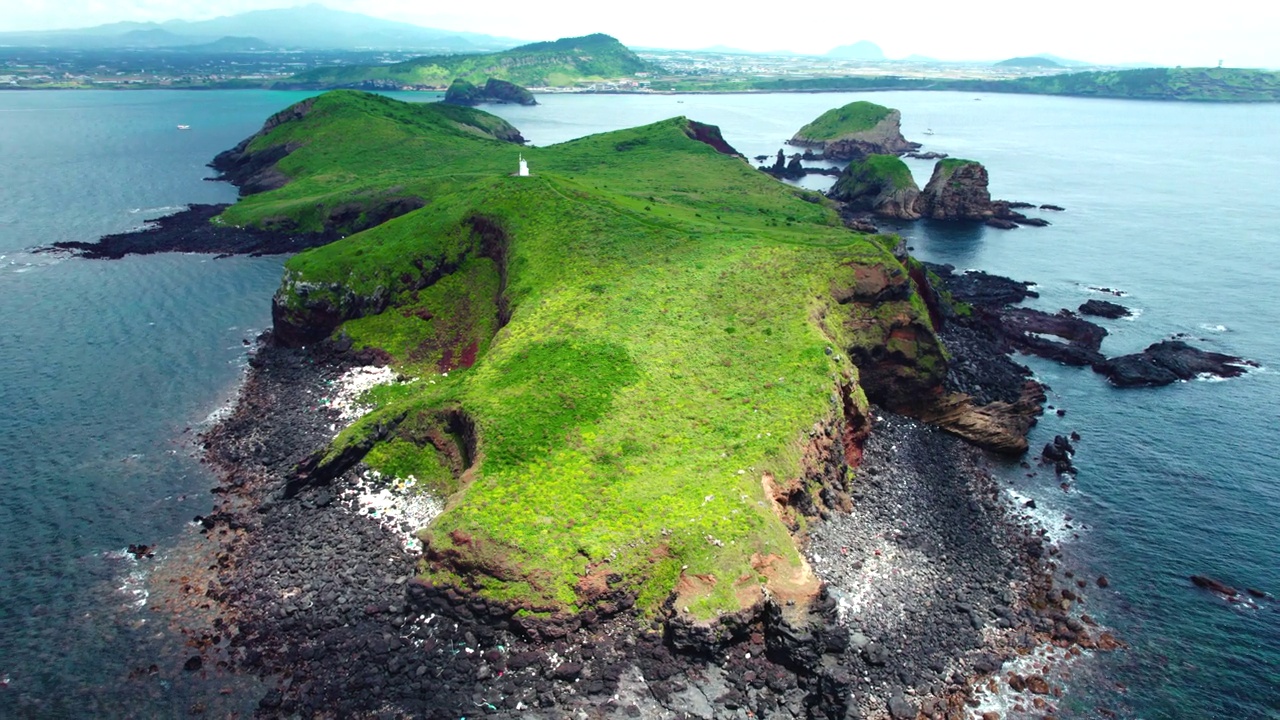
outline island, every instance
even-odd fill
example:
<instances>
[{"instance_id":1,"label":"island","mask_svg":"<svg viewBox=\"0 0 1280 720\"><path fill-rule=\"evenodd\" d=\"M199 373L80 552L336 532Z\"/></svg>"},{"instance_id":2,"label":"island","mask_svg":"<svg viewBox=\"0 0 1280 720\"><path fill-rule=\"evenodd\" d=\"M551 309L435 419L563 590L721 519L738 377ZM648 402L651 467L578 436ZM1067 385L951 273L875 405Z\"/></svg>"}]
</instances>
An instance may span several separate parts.
<instances>
[{"instance_id":1,"label":"island","mask_svg":"<svg viewBox=\"0 0 1280 720\"><path fill-rule=\"evenodd\" d=\"M197 519L209 555L194 572L214 619L187 630L193 650L187 669L216 665L265 676L260 716L398 714L413 716L561 716L591 711L622 718L692 711L701 717L782 714L817 717L960 717L995 683L1030 700L1053 686L1041 673L1001 672L1006 662L1042 643L1104 651L1122 646L1106 629L1068 614L1080 587L1054 579L1045 540L1005 497L991 469L996 455L1021 458L1046 396L1027 370L1005 356L1013 339L1043 335L1038 314L1007 306L1029 295L1027 284L926 266L909 256L900 237L849 231L831 200L755 171L713 126L682 117L545 147L522 147L517 130L481 110L342 90L297 102L212 164L243 193L237 204L180 220L208 225L194 242L231 238L291 238L312 247L291 257L235 409L202 436L207 461L220 476L215 512ZM1097 332L1058 322L1071 341L1096 346ZM111 238L112 248L75 248L84 255L111 257L136 250ZM1070 440L1044 456L1068 473ZM183 249L184 235L169 228L170 249Z\"/></svg>"},{"instance_id":2,"label":"island","mask_svg":"<svg viewBox=\"0 0 1280 720\"><path fill-rule=\"evenodd\" d=\"M818 149L827 160L850 160L873 154L898 154L919 149L921 144L907 141L902 135L900 128L901 116L900 111L865 101L855 101L844 106L830 110L804 126L787 143L792 145Z\"/></svg>"},{"instance_id":3,"label":"island","mask_svg":"<svg viewBox=\"0 0 1280 720\"><path fill-rule=\"evenodd\" d=\"M828 197L845 202L852 210L869 211L879 216L909 220L919 219L920 215L917 206L920 196L920 190L905 163L895 155L870 155L859 160L851 161L828 192Z\"/></svg>"},{"instance_id":4,"label":"island","mask_svg":"<svg viewBox=\"0 0 1280 720\"><path fill-rule=\"evenodd\" d=\"M536 105L537 101L527 89L507 81L490 78L482 86L478 86L460 77L450 85L443 100L447 104L470 106L486 103L517 104L528 106Z\"/></svg>"}]
</instances>

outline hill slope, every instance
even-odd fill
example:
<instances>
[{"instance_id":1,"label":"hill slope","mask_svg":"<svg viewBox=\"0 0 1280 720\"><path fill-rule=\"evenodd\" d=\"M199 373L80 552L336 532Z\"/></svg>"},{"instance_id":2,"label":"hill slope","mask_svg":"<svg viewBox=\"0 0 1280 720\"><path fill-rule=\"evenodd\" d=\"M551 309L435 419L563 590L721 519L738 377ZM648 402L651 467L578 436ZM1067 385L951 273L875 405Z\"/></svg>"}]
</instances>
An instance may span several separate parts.
<instances>
[{"instance_id":1,"label":"hill slope","mask_svg":"<svg viewBox=\"0 0 1280 720\"><path fill-rule=\"evenodd\" d=\"M367 86L385 83L401 86L447 87L454 79L460 78L480 85L490 78L507 81L527 87L566 86L579 82L607 80L660 71L655 65L641 59L614 38L600 33L586 36L525 45L497 53L477 55L458 55L423 57L391 65L321 68L295 76L281 85L293 88L319 89Z\"/></svg>"},{"instance_id":2,"label":"hill slope","mask_svg":"<svg viewBox=\"0 0 1280 720\"><path fill-rule=\"evenodd\" d=\"M764 603L766 594L804 607L818 586L789 533L825 503L840 503L867 424L865 399L851 358L888 343L892 351L876 355L895 388L925 398L946 369L922 300L885 238L852 234L820 196L779 183L750 168L712 128L682 117L548 147L521 149L471 131L487 114L435 104L408 104L364 93L338 90L278 114L242 151L288 180L281 188L246 196L220 222L312 230L351 198L417 197L428 206L291 259L273 309L277 339L303 344L334 334L389 353L399 370L420 380L378 388L365 398L377 408L343 433L308 473L341 473L357 459L401 479L412 474L435 493L449 496L448 509L426 529L425 581L513 605L531 614L637 607L652 614L669 598L677 613L700 620ZM511 177L519 152L529 161L532 177Z\"/></svg>"}]
</instances>

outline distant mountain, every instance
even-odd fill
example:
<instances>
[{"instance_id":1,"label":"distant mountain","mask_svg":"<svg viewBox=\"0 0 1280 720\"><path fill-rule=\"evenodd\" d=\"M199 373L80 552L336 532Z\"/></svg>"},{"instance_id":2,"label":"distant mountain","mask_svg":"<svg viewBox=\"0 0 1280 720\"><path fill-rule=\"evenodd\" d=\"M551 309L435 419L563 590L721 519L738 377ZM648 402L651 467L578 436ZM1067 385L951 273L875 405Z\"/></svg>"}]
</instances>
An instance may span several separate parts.
<instances>
[{"instance_id":1,"label":"distant mountain","mask_svg":"<svg viewBox=\"0 0 1280 720\"><path fill-rule=\"evenodd\" d=\"M1007 68L1048 69L1065 67L1063 65L1049 58L1038 56L1032 56L1030 57L1016 57L997 62L993 64L994 67Z\"/></svg>"},{"instance_id":2,"label":"distant mountain","mask_svg":"<svg viewBox=\"0 0 1280 720\"><path fill-rule=\"evenodd\" d=\"M319 68L299 74L275 86L281 88L306 89L354 88L377 89L411 86L446 87L459 77L477 85L494 78L529 87L568 86L583 82L597 82L634 76L638 73L656 74L663 72L660 67L642 59L613 37L601 33L587 36L533 43L496 53L421 57L395 64L331 67Z\"/></svg>"},{"instance_id":3,"label":"distant mountain","mask_svg":"<svg viewBox=\"0 0 1280 720\"><path fill-rule=\"evenodd\" d=\"M1066 58L1048 53L1038 53L1032 57L1047 59L1054 62L1063 67L1092 67L1098 65L1094 63Z\"/></svg>"},{"instance_id":4,"label":"distant mountain","mask_svg":"<svg viewBox=\"0 0 1280 720\"><path fill-rule=\"evenodd\" d=\"M317 3L293 8L254 11L195 22L176 20L159 23L124 22L81 29L0 33L0 45L78 48L176 47L214 43L225 37L254 37L273 47L301 49L334 49L420 50L427 52L484 52L506 49L517 45L519 41L486 35L427 28L328 8Z\"/></svg>"},{"instance_id":5,"label":"distant mountain","mask_svg":"<svg viewBox=\"0 0 1280 720\"><path fill-rule=\"evenodd\" d=\"M873 42L862 40L849 45L838 46L826 53L826 57L837 59L842 59L868 61L881 61L887 59L880 47Z\"/></svg>"}]
</instances>

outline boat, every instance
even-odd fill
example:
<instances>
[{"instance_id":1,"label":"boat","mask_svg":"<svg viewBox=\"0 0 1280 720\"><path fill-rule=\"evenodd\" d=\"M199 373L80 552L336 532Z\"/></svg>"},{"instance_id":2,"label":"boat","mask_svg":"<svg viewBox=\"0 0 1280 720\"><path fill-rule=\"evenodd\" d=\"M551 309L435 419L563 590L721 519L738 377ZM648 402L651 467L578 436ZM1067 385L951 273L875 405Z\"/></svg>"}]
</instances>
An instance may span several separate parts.
<instances>
[{"instance_id":1,"label":"boat","mask_svg":"<svg viewBox=\"0 0 1280 720\"><path fill-rule=\"evenodd\" d=\"M188 130L190 129L190 125L179 124L177 127L178 130Z\"/></svg>"},{"instance_id":2,"label":"boat","mask_svg":"<svg viewBox=\"0 0 1280 720\"><path fill-rule=\"evenodd\" d=\"M931 136L934 135L934 130L933 132L931 128L927 129L922 133L927 136Z\"/></svg>"}]
</instances>

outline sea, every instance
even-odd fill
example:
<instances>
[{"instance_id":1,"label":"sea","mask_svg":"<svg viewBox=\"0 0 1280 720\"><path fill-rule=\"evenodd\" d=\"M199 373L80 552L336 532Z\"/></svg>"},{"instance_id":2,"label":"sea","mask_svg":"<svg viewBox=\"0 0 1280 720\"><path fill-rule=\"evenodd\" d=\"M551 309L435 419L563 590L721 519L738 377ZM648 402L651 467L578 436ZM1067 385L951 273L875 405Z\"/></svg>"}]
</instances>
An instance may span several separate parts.
<instances>
[{"instance_id":1,"label":"sea","mask_svg":"<svg viewBox=\"0 0 1280 720\"><path fill-rule=\"evenodd\" d=\"M983 162L996 198L1061 205L1064 212L1035 210L1053 224L1009 231L931 221L897 226L919 258L1033 281L1041 296L1027 304L1054 312L1096 297L1133 308L1129 319L1105 320L1104 354L1119 356L1178 334L1201 347L1253 359L1261 367L1231 380L1201 379L1156 389L1115 389L1092 371L1021 357L1049 389L1050 409L1030 436L1035 449L1059 434L1078 433L1075 481L1066 484L1042 467L997 466L1012 497L1036 499L1036 517L1060 544L1062 569L1089 584L1083 609L1129 645L1126 650L1080 657L1061 676L1065 694L1052 700L1059 717L1186 718L1280 718L1280 599L1232 604L1191 584L1191 574L1280 596L1280 132L1280 106L1174 103L963 93L886 92L866 94L690 95L543 94L536 107L492 106L537 146L681 115L720 126L727 141L748 157L773 156L799 127L825 110L862 98L901 109L904 135L932 150ZM233 202L236 189L207 179L211 157L256 131L266 117L308 94L264 91L0 91L0 717L218 717L251 712L262 690L255 681L212 667L185 669L192 639L178 632L169 609L181 608L199 623L204 582L192 519L212 508L214 477L200 462L195 436L234 400L254 338L270 324L270 301L285 259L168 254L89 262L36 248L130 230L190 203ZM928 180L932 162L907 160L920 186ZM435 94L390 93L410 101L438 101ZM821 190L832 179L811 175L801 184ZM128 546L147 545L152 557L135 558Z\"/></svg>"}]
</instances>

